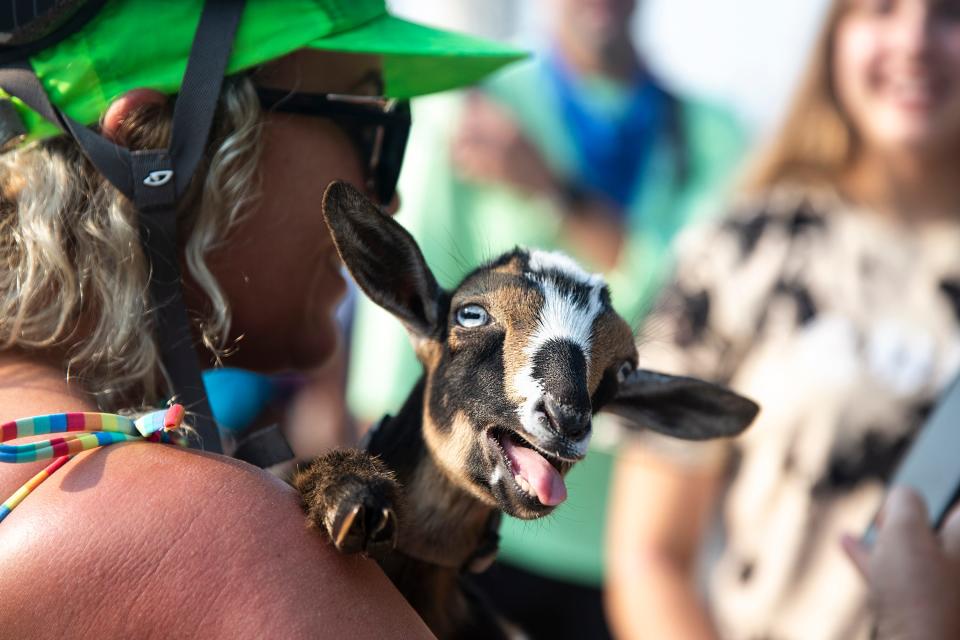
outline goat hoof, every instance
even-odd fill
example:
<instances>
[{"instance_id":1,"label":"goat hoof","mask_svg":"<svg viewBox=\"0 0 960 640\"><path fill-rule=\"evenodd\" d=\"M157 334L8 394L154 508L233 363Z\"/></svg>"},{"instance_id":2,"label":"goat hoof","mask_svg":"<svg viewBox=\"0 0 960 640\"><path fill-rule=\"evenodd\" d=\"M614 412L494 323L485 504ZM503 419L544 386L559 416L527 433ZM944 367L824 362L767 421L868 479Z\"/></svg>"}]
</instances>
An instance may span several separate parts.
<instances>
[{"instance_id":1,"label":"goat hoof","mask_svg":"<svg viewBox=\"0 0 960 640\"><path fill-rule=\"evenodd\" d=\"M342 553L366 553L393 549L396 543L397 531L397 519L393 508L371 504L373 496L368 495L363 502L341 505L332 516L328 530L336 548Z\"/></svg>"},{"instance_id":2,"label":"goat hoof","mask_svg":"<svg viewBox=\"0 0 960 640\"><path fill-rule=\"evenodd\" d=\"M344 553L369 553L386 552L394 547L397 539L398 523L397 513L401 497L400 488L393 473L378 459L358 450L335 450L312 463L293 478L293 484L300 491L309 522L314 526L327 533L337 549Z\"/></svg>"}]
</instances>

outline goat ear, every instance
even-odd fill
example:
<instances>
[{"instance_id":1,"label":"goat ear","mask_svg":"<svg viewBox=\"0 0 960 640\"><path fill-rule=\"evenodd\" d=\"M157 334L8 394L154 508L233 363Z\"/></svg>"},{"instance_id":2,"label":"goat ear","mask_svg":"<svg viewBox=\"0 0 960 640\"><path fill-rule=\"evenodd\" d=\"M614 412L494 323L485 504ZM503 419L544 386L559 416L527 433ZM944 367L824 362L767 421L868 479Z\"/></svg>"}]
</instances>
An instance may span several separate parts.
<instances>
[{"instance_id":1,"label":"goat ear","mask_svg":"<svg viewBox=\"0 0 960 640\"><path fill-rule=\"evenodd\" d=\"M603 410L625 418L630 426L638 429L647 428L677 438L689 440L703 440L737 435L750 425L760 408L756 403L723 387L693 378L672 376L646 370L636 370L621 383L616 396L604 406Z\"/></svg>"},{"instance_id":2,"label":"goat ear","mask_svg":"<svg viewBox=\"0 0 960 640\"><path fill-rule=\"evenodd\" d=\"M323 212L342 260L361 289L376 303L400 319L410 331L422 337L432 335L438 326L442 291L429 268L414 238L394 219L380 210L356 189L344 182L332 182L323 195Z\"/></svg>"}]
</instances>

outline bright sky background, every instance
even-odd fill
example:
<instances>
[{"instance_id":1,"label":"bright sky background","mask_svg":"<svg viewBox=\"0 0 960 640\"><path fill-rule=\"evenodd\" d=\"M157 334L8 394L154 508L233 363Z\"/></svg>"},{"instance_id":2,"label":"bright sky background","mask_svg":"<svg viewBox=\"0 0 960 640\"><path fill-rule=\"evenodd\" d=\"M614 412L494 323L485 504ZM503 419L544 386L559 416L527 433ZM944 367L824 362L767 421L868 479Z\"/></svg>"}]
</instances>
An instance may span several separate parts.
<instances>
[{"instance_id":1,"label":"bright sky background","mask_svg":"<svg viewBox=\"0 0 960 640\"><path fill-rule=\"evenodd\" d=\"M828 4L825 0L648 0L639 31L645 50L649 52L651 63L680 88L694 93L715 96L734 106L747 121L766 129L774 123L789 97L818 31L821 18Z\"/></svg>"},{"instance_id":2,"label":"bright sky background","mask_svg":"<svg viewBox=\"0 0 960 640\"><path fill-rule=\"evenodd\" d=\"M748 126L766 131L777 122L817 31L827 0L641 0L636 23L638 40L650 63L669 84L684 92L721 101L735 110ZM542 0L387 0L393 12L417 21L529 45L536 31L536 13Z\"/></svg>"}]
</instances>

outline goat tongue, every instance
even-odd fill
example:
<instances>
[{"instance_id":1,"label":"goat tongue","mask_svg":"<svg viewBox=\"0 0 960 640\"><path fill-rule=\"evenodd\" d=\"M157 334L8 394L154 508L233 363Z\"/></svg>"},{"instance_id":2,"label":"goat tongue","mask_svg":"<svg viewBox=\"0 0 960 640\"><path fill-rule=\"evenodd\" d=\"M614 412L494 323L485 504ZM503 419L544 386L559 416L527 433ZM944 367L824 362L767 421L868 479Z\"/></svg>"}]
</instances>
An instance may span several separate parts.
<instances>
[{"instance_id":1,"label":"goat tongue","mask_svg":"<svg viewBox=\"0 0 960 640\"><path fill-rule=\"evenodd\" d=\"M503 448L512 465L514 473L524 478L543 505L550 506L558 505L566 499L567 491L563 480L558 471L540 454L532 449L515 444L510 437L505 435L500 440Z\"/></svg>"}]
</instances>

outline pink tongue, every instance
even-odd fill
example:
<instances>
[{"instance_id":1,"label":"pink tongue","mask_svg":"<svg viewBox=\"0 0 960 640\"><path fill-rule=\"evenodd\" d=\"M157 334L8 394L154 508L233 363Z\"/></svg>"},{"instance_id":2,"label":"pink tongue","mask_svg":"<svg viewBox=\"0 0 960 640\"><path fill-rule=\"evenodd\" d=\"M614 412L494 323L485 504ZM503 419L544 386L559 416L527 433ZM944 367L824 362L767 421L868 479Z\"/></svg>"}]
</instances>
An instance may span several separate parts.
<instances>
[{"instance_id":1,"label":"pink tongue","mask_svg":"<svg viewBox=\"0 0 960 640\"><path fill-rule=\"evenodd\" d=\"M514 444L509 437L504 436L499 440L512 464L514 472L524 478L536 494L538 499L543 505L550 506L558 505L566 499L567 491L563 480L558 471L542 456L532 449Z\"/></svg>"}]
</instances>

